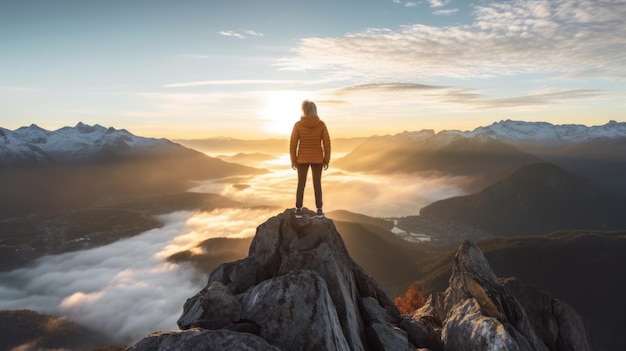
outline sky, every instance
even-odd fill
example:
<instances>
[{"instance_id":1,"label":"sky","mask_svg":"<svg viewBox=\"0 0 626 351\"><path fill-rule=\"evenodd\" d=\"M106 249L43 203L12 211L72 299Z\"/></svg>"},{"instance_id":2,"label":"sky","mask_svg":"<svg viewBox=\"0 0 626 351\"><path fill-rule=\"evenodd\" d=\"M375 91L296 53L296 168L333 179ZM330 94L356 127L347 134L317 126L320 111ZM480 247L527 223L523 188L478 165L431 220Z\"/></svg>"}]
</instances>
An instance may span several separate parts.
<instances>
[{"instance_id":1,"label":"sky","mask_svg":"<svg viewBox=\"0 0 626 351\"><path fill-rule=\"evenodd\" d=\"M469 130L507 119L567 124L602 125L610 120L625 121L626 89L626 0L476 1L445 0L263 1L136 0L132 1L58 0L0 0L0 127L12 130L35 123L49 131L81 122L128 130L139 136L184 139L219 137L250 139L287 137L300 115L300 103L304 98L314 101L333 138L393 134L407 130L448 129Z\"/></svg>"}]
</instances>

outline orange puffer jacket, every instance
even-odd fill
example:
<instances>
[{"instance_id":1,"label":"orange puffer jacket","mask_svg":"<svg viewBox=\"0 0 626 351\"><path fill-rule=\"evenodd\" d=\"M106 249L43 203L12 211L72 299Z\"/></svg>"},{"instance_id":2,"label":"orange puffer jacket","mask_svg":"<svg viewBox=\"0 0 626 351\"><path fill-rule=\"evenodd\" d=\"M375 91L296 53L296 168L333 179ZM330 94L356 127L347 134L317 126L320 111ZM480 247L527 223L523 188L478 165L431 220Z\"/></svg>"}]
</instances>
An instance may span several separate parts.
<instances>
[{"instance_id":1,"label":"orange puffer jacket","mask_svg":"<svg viewBox=\"0 0 626 351\"><path fill-rule=\"evenodd\" d=\"M301 117L300 121L296 122L293 128L290 140L290 155L292 164L328 164L330 160L331 150L330 137L325 123L316 116L314 117Z\"/></svg>"}]
</instances>

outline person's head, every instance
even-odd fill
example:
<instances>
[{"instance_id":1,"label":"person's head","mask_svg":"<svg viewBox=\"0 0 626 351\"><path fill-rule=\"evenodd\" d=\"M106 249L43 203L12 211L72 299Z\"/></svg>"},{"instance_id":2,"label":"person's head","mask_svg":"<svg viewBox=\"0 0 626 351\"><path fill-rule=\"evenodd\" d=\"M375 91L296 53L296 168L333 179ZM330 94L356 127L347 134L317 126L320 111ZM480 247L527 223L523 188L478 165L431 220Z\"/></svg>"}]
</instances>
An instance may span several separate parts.
<instances>
[{"instance_id":1,"label":"person's head","mask_svg":"<svg viewBox=\"0 0 626 351\"><path fill-rule=\"evenodd\" d=\"M302 108L303 116L308 117L317 117L317 109L315 103L308 100L304 100L302 103Z\"/></svg>"}]
</instances>

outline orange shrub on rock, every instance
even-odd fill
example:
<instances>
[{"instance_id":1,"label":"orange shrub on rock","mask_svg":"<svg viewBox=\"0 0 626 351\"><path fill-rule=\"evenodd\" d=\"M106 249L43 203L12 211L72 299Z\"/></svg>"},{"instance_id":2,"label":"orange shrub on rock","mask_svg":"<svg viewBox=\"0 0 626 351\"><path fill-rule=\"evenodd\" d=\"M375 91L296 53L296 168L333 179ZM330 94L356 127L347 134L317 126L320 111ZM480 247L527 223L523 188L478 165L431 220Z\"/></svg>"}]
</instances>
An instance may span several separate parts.
<instances>
[{"instance_id":1,"label":"orange shrub on rock","mask_svg":"<svg viewBox=\"0 0 626 351\"><path fill-rule=\"evenodd\" d=\"M408 288L404 296L396 297L394 301L399 310L401 314L410 314L424 305L425 299L423 294L418 283L414 281Z\"/></svg>"}]
</instances>

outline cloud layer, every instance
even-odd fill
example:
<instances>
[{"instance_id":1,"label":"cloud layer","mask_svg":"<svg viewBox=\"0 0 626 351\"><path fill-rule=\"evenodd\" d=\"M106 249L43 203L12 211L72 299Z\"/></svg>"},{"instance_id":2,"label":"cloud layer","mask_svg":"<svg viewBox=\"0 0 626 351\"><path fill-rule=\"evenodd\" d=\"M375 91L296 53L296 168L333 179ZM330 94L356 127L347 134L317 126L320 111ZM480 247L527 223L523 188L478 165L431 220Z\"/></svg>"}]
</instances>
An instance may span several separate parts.
<instances>
[{"instance_id":1,"label":"cloud layer","mask_svg":"<svg viewBox=\"0 0 626 351\"><path fill-rule=\"evenodd\" d=\"M418 214L421 207L440 199L463 194L462 185L467 181L462 178L442 178L420 177L415 175L397 176L388 176L352 173L334 169L330 168L322 174L322 181L325 212L342 209L377 217L394 217ZM271 205L281 208L290 208L295 206L295 191L297 183L296 172L285 165L273 165L276 169L271 173L245 179L235 184L222 181L208 181L196 187L191 191L216 193L251 206ZM305 190L304 206L313 209L315 204L310 174Z\"/></svg>"},{"instance_id":2,"label":"cloud layer","mask_svg":"<svg viewBox=\"0 0 626 351\"><path fill-rule=\"evenodd\" d=\"M155 331L177 329L176 320L181 314L184 301L192 296L206 284L206 277L199 274L191 267L167 263L166 258L171 254L195 247L197 243L212 237L247 237L254 234L256 226L274 214L266 209L223 209L205 213L177 212L159 217L165 224L162 228L151 230L131 238L93 249L45 257L37 261L35 266L0 274L0 310L19 309L29 309L55 315L64 315L88 327L117 338L119 342L131 343Z\"/></svg>"},{"instance_id":3,"label":"cloud layer","mask_svg":"<svg viewBox=\"0 0 626 351\"><path fill-rule=\"evenodd\" d=\"M540 1L519 1L493 2L483 6L478 5L473 8L474 22L470 25L436 27L420 24L402 26L398 29L373 28L339 37L313 37L302 39L293 56L284 58L278 66L284 69L296 70L319 69L341 70L345 76L366 78L371 81L404 77L410 79L426 79L430 77L475 78L486 78L531 73L548 73L567 76L571 78L588 78L590 74L601 79L614 80L626 80L626 61L623 54L626 43L626 36L618 34L626 32L626 7L622 1L570 0ZM445 2L433 1L432 6L442 6Z\"/></svg>"}]
</instances>

